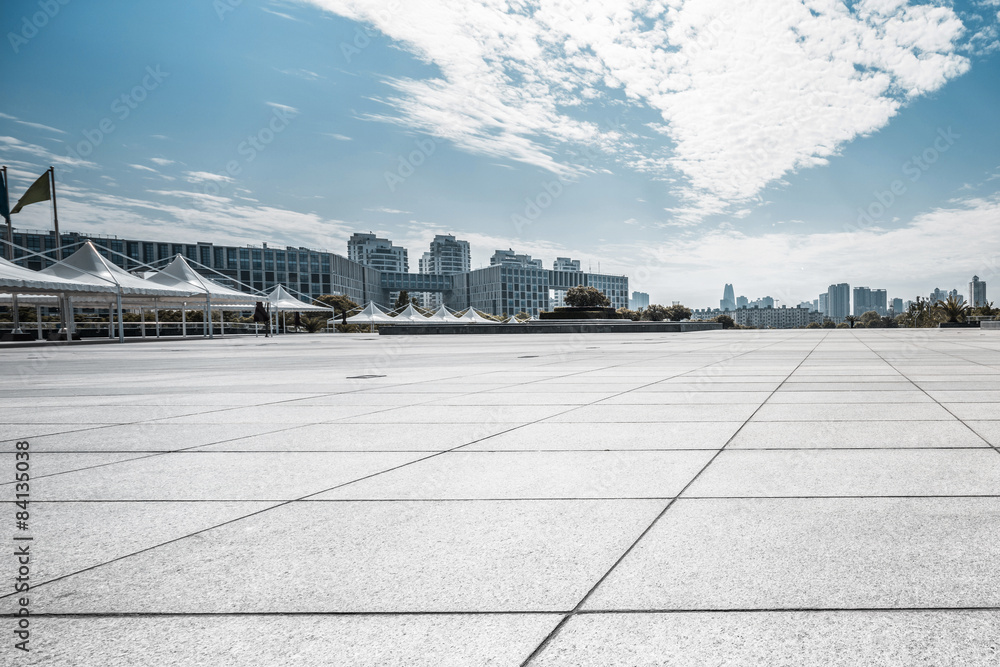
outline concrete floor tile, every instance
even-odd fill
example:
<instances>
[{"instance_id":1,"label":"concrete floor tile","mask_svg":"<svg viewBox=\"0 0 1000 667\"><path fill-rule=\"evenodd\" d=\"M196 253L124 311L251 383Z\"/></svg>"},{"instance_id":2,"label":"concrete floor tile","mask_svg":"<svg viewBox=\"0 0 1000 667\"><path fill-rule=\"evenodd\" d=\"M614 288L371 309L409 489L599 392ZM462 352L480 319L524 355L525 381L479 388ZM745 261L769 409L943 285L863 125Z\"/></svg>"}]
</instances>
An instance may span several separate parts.
<instances>
[{"instance_id":1,"label":"concrete floor tile","mask_svg":"<svg viewBox=\"0 0 1000 667\"><path fill-rule=\"evenodd\" d=\"M624 422L628 423L653 422L673 422L678 421L705 422L746 421L758 408L760 404L658 405L610 405L603 403L585 407L550 418L548 422L559 423L577 423L592 422L597 423Z\"/></svg>"},{"instance_id":2,"label":"concrete floor tile","mask_svg":"<svg viewBox=\"0 0 1000 667\"><path fill-rule=\"evenodd\" d=\"M283 428L279 425L243 424L169 424L144 422L135 424L100 426L89 425L81 430L30 438L32 451L56 452L160 452L181 450L216 442L222 442Z\"/></svg>"},{"instance_id":3,"label":"concrete floor tile","mask_svg":"<svg viewBox=\"0 0 1000 667\"><path fill-rule=\"evenodd\" d=\"M617 423L582 423L578 424L543 422L523 426L495 435L463 448L463 451L481 450L486 451L497 450L520 451L543 450L594 450L679 449L719 449L725 445L740 426L740 422L673 422L667 428L625 427Z\"/></svg>"},{"instance_id":4,"label":"concrete floor tile","mask_svg":"<svg viewBox=\"0 0 1000 667\"><path fill-rule=\"evenodd\" d=\"M756 665L775 667L894 667L904 665L961 665L971 667L993 667L999 650L1000 611L951 611L851 612L794 612L630 614L584 614L573 617L531 665L535 667L577 667L581 665L599 665L603 667L641 667L692 666L741 667Z\"/></svg>"},{"instance_id":5,"label":"concrete floor tile","mask_svg":"<svg viewBox=\"0 0 1000 667\"><path fill-rule=\"evenodd\" d=\"M797 448L801 449L818 448L889 448L912 447L984 447L989 445L971 429L959 421L811 421L763 422L751 421L742 426L727 449L754 448Z\"/></svg>"},{"instance_id":6,"label":"concrete floor tile","mask_svg":"<svg viewBox=\"0 0 1000 667\"><path fill-rule=\"evenodd\" d=\"M132 618L45 618L36 620L37 636L45 638L32 650L32 663L54 667L146 667L150 665L182 665L186 667L244 667L251 664L286 665L293 667L332 665L358 667L518 667L559 621L560 616L549 614L476 615L425 615L361 616L295 615ZM130 641L107 641L108 637L127 637Z\"/></svg>"},{"instance_id":7,"label":"concrete floor tile","mask_svg":"<svg viewBox=\"0 0 1000 667\"><path fill-rule=\"evenodd\" d=\"M162 454L37 480L32 487L33 498L42 500L288 500L325 490L341 484L415 460L424 455L417 452L391 452L369 453L356 452L232 453L210 452L184 452Z\"/></svg>"},{"instance_id":8,"label":"concrete floor tile","mask_svg":"<svg viewBox=\"0 0 1000 667\"><path fill-rule=\"evenodd\" d=\"M1000 542L994 538L1000 528L1000 498L877 498L873 499L801 499L679 500L589 598L585 608L596 610L673 609L806 609L953 607L1000 607L1000 582L993 565L1000 556Z\"/></svg>"},{"instance_id":9,"label":"concrete floor tile","mask_svg":"<svg viewBox=\"0 0 1000 667\"><path fill-rule=\"evenodd\" d=\"M314 499L461 499L574 498L663 498L676 496L713 456L713 451L608 451L450 452L319 495Z\"/></svg>"},{"instance_id":10,"label":"concrete floor tile","mask_svg":"<svg viewBox=\"0 0 1000 667\"><path fill-rule=\"evenodd\" d=\"M934 449L862 450L856 449L816 450L723 451L685 493L685 497L915 496L1000 495L1000 456L993 449L969 449L958 450Z\"/></svg>"},{"instance_id":11,"label":"concrete floor tile","mask_svg":"<svg viewBox=\"0 0 1000 667\"><path fill-rule=\"evenodd\" d=\"M665 506L663 501L490 501L484 502L309 502L289 504L200 534L198 539L182 540L34 589L35 613L196 613L554 611L571 609ZM0 612L11 610L10 599L1 599Z\"/></svg>"},{"instance_id":12,"label":"concrete floor tile","mask_svg":"<svg viewBox=\"0 0 1000 667\"><path fill-rule=\"evenodd\" d=\"M870 420L907 421L919 420L923 421L952 420L956 418L939 405L932 403L894 404L828 404L824 405L808 404L796 405L767 403L753 417L753 421L847 421Z\"/></svg>"}]
</instances>

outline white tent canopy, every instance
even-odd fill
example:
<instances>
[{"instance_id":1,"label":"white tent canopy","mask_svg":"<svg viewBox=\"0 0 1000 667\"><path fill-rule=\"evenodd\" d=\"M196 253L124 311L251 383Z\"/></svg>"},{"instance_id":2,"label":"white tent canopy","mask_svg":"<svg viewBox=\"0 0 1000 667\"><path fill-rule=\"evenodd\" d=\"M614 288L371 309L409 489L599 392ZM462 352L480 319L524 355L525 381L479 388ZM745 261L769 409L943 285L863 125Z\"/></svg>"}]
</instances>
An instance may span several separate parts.
<instances>
[{"instance_id":1,"label":"white tent canopy","mask_svg":"<svg viewBox=\"0 0 1000 667\"><path fill-rule=\"evenodd\" d=\"M63 292L82 293L117 293L117 288L111 284L100 285L83 282L76 280L48 275L19 266L0 257L0 288L15 294L51 294Z\"/></svg>"},{"instance_id":2,"label":"white tent canopy","mask_svg":"<svg viewBox=\"0 0 1000 667\"><path fill-rule=\"evenodd\" d=\"M456 319L456 323L475 324L496 324L495 321L482 317L475 309L470 307L466 313Z\"/></svg>"},{"instance_id":3,"label":"white tent canopy","mask_svg":"<svg viewBox=\"0 0 1000 667\"><path fill-rule=\"evenodd\" d=\"M287 291L282 285L278 285L274 289L266 298L272 309L279 311L294 311L298 312L313 311L332 311L335 309L330 306L318 306L307 303L296 298Z\"/></svg>"},{"instance_id":4,"label":"white tent canopy","mask_svg":"<svg viewBox=\"0 0 1000 667\"><path fill-rule=\"evenodd\" d=\"M78 282L90 286L84 291L95 292L112 292L124 297L181 297L190 296L194 293L194 289L161 286L130 274L100 255L91 242L87 241L71 256L39 272L40 276Z\"/></svg>"},{"instance_id":5,"label":"white tent canopy","mask_svg":"<svg viewBox=\"0 0 1000 667\"><path fill-rule=\"evenodd\" d=\"M396 323L406 323L425 324L430 323L428 318L415 309L412 303L408 303L406 308L395 316L392 320Z\"/></svg>"},{"instance_id":6,"label":"white tent canopy","mask_svg":"<svg viewBox=\"0 0 1000 667\"><path fill-rule=\"evenodd\" d=\"M347 318L347 322L353 324L387 324L395 322L397 319L387 314L376 306L373 302L369 302L361 312ZM338 318L331 318L330 322L336 322Z\"/></svg>"},{"instance_id":7,"label":"white tent canopy","mask_svg":"<svg viewBox=\"0 0 1000 667\"><path fill-rule=\"evenodd\" d=\"M426 318L428 323L456 323L458 318L451 314L445 306L441 305L436 311Z\"/></svg>"},{"instance_id":8,"label":"white tent canopy","mask_svg":"<svg viewBox=\"0 0 1000 667\"><path fill-rule=\"evenodd\" d=\"M206 278L193 269L183 256L178 254L172 262L162 270L146 278L149 282L163 286L178 289L188 289L209 301L216 307L232 305L246 308L253 305L260 297L244 293L219 284Z\"/></svg>"}]
</instances>

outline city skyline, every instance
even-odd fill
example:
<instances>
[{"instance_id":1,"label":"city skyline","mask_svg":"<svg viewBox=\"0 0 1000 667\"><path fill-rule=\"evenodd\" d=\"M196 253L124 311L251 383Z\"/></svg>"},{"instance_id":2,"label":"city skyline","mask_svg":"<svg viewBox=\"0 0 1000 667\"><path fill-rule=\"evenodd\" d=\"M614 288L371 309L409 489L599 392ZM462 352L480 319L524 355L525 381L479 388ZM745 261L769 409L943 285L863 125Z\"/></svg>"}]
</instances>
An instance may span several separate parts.
<instances>
[{"instance_id":1,"label":"city skyline","mask_svg":"<svg viewBox=\"0 0 1000 667\"><path fill-rule=\"evenodd\" d=\"M528 3L526 10L459 12L437 5L324 0L199 3L62 5L41 23L36 1L15 0L6 5L8 96L0 107L0 143L15 198L49 165L55 166L63 226L82 232L186 240L342 248L352 232L363 228L405 247L425 248L436 234L451 233L472 243L472 267L487 266L492 249L511 247L535 256L570 257L625 275L655 303L717 304L717 283L738 282L746 294L769 294L783 304L815 299L839 274L911 299L929 283L961 288L975 274L989 282L1000 262L1000 235L988 234L1000 218L1000 145L993 112L1000 101L996 2L960 2L939 7L863 2L840 14L791 2L681 5L665 14L652 4L632 19L605 3L570 3L574 13L559 12L556 3ZM13 217L16 228L49 229L50 214L36 205ZM883 24L895 27L894 38L864 39ZM829 53L830 43L859 44L846 52ZM123 44L106 44L107 33L120 34Z\"/></svg>"}]
</instances>

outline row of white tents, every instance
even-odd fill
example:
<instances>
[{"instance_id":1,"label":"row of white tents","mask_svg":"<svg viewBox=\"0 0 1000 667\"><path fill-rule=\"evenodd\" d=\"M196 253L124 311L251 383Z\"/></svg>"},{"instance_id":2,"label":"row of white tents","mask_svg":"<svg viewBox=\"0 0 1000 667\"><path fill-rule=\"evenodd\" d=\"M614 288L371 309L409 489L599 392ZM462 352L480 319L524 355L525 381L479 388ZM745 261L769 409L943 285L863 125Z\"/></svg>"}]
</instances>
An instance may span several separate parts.
<instances>
[{"instance_id":1,"label":"row of white tents","mask_svg":"<svg viewBox=\"0 0 1000 667\"><path fill-rule=\"evenodd\" d=\"M180 308L184 318L185 309L203 307L206 322L211 321L212 310L251 310L259 302L266 304L274 317L283 312L330 312L332 307L311 304L298 299L280 285L266 295L253 295L224 286L199 274L182 255L178 255L162 270L149 272L141 276L127 272L100 254L89 240L70 256L40 271L31 270L0 258L0 302L11 304L16 315L19 302L58 307L63 319L62 326L65 331L74 332L73 311L75 307L108 309L110 314L117 310L118 340L124 340L123 308L152 309L156 318L161 308ZM370 301L360 312L346 317L348 323L369 325L398 324L498 324L471 308L458 317L443 305L429 315L424 315L410 303L400 312L391 315ZM343 321L335 316L327 321L331 325ZM502 323L518 324L520 320L509 318ZM213 336L212 327L208 327L208 336Z\"/></svg>"},{"instance_id":2,"label":"row of white tents","mask_svg":"<svg viewBox=\"0 0 1000 667\"><path fill-rule=\"evenodd\" d=\"M73 309L77 307L117 309L119 340L124 340L123 308L152 308L155 312L163 308L181 308L202 307L209 322L212 310L251 310L258 301L267 304L273 314L283 312L332 311L330 307L312 305L297 299L279 285L269 295L251 295L222 285L206 278L195 271L183 256L178 255L163 269L141 277L125 271L101 255L89 240L69 257L39 271L28 269L0 258L0 292L6 293L5 302L11 303L16 314L18 302L57 306L62 314L64 330L74 332Z\"/></svg>"},{"instance_id":3,"label":"row of white tents","mask_svg":"<svg viewBox=\"0 0 1000 667\"><path fill-rule=\"evenodd\" d=\"M520 323L522 322L512 317L500 322L484 317L473 308L469 308L465 313L459 316L455 315L443 305L429 315L424 315L411 304L397 314L393 315L382 310L371 301L358 313L346 318L347 323L372 325L381 324L414 324L423 325L446 324L477 324ZM332 324L338 322L337 318L331 318L327 323Z\"/></svg>"}]
</instances>

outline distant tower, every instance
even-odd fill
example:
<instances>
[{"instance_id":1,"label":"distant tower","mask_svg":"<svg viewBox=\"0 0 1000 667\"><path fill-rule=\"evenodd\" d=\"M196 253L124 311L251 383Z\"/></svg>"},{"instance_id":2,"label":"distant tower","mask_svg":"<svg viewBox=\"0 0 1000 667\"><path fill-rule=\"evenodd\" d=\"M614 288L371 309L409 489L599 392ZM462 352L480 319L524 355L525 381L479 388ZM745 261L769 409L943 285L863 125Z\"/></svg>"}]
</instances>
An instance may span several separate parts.
<instances>
[{"instance_id":1,"label":"distant tower","mask_svg":"<svg viewBox=\"0 0 1000 667\"><path fill-rule=\"evenodd\" d=\"M731 311L736 309L736 304L733 284L726 284L724 290L724 294L723 298L720 302L720 309L724 311Z\"/></svg>"},{"instance_id":2,"label":"distant tower","mask_svg":"<svg viewBox=\"0 0 1000 667\"><path fill-rule=\"evenodd\" d=\"M979 280L978 276L973 276L972 280L969 284L969 304L973 307L979 307L987 304L986 289L986 282Z\"/></svg>"}]
</instances>

